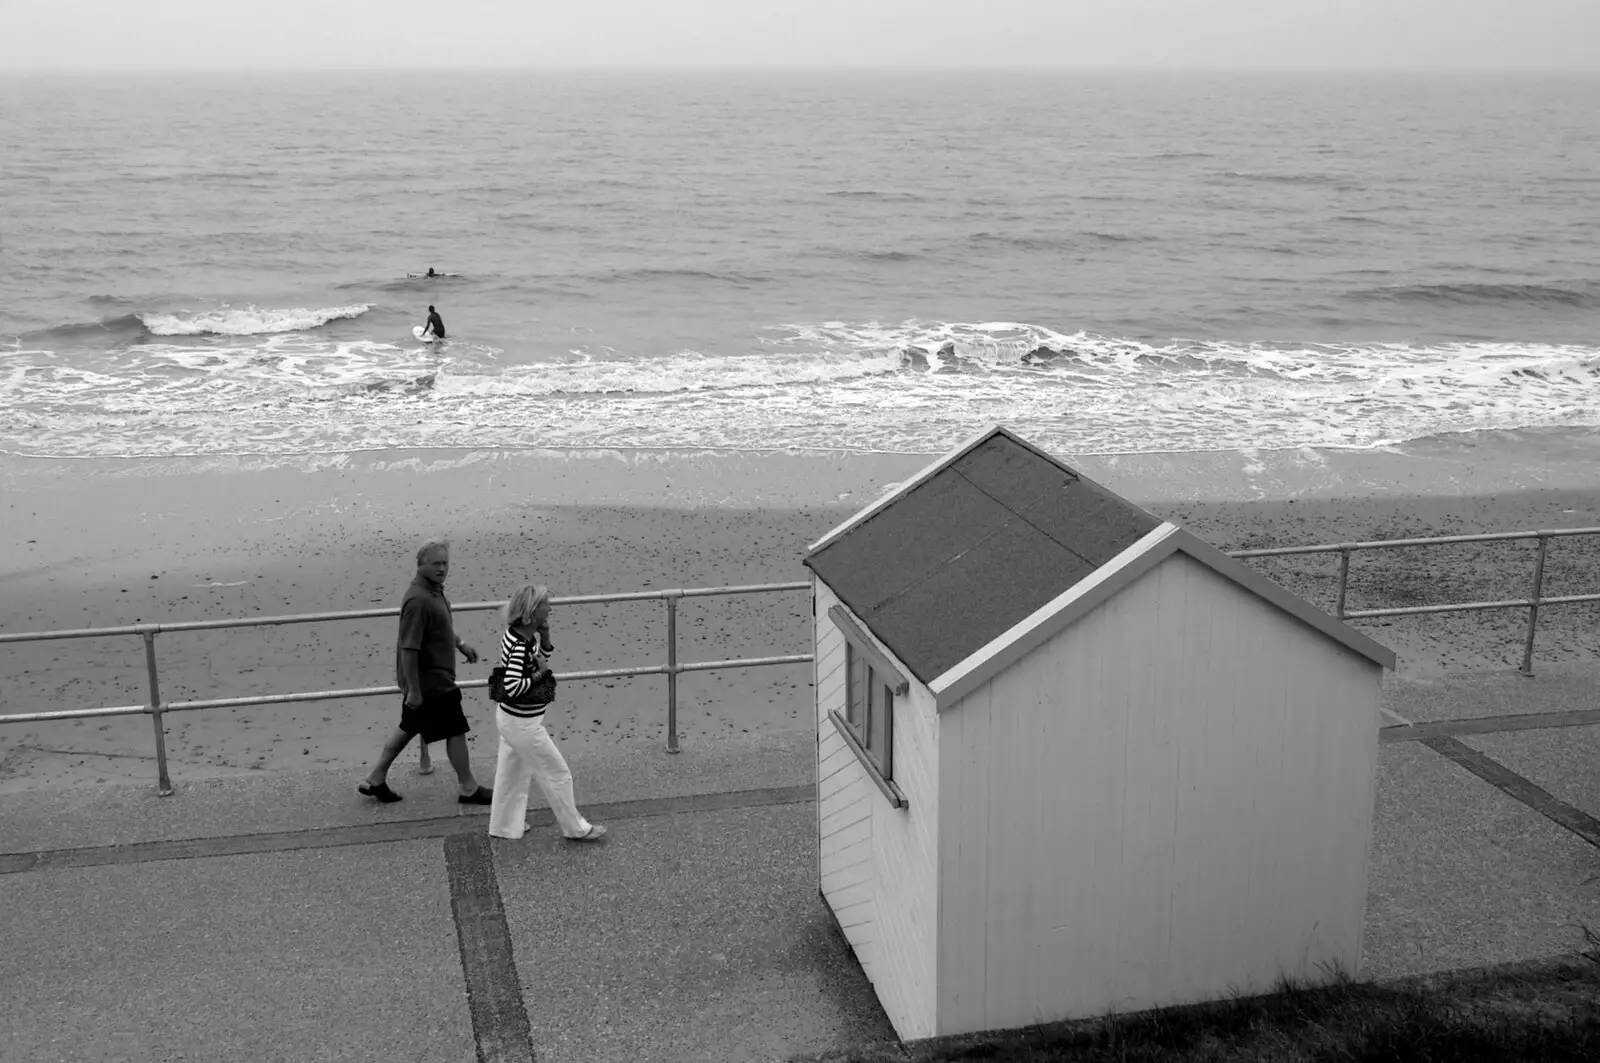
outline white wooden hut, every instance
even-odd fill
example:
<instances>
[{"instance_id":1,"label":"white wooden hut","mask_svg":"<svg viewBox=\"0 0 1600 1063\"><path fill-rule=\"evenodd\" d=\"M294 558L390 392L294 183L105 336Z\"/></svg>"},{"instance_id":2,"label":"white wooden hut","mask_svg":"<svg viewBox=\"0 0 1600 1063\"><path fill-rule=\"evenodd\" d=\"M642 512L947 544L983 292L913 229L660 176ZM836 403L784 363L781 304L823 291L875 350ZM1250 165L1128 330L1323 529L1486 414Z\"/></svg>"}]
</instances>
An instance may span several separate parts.
<instances>
[{"instance_id":1,"label":"white wooden hut","mask_svg":"<svg viewBox=\"0 0 1600 1063\"><path fill-rule=\"evenodd\" d=\"M1361 952L1383 668L1393 668L1394 653L1173 524L1154 517L997 426L933 465L811 545L804 563L814 572L820 888L901 1039L1005 1028L1270 990L1281 975L1316 983L1336 968L1356 974Z\"/></svg>"}]
</instances>

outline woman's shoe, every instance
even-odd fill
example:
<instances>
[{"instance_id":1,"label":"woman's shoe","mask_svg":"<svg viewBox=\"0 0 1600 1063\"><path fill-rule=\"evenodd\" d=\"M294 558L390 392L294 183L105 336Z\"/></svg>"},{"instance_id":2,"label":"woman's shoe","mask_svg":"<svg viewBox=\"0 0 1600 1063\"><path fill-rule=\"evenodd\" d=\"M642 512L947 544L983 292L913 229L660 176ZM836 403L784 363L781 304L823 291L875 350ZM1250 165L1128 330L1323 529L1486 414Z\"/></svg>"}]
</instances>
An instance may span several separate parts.
<instances>
[{"instance_id":1,"label":"woman's shoe","mask_svg":"<svg viewBox=\"0 0 1600 1063\"><path fill-rule=\"evenodd\" d=\"M604 837L607 832L607 828L599 824L591 824L587 833L579 836L569 836L567 840L580 842L597 841Z\"/></svg>"}]
</instances>

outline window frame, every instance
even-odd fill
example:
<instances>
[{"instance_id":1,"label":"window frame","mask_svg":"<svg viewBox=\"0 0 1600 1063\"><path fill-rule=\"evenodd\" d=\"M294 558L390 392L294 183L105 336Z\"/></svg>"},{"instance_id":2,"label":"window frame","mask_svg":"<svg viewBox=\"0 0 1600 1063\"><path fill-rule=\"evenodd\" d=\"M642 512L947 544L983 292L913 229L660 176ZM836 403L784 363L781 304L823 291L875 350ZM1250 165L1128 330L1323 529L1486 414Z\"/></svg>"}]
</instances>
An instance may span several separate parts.
<instances>
[{"instance_id":1,"label":"window frame","mask_svg":"<svg viewBox=\"0 0 1600 1063\"><path fill-rule=\"evenodd\" d=\"M838 605L829 609L829 615L844 638L846 648L844 666L844 711L830 709L829 717L847 744L894 807L909 807L905 796L893 780L894 719L896 704L909 693L909 684L854 620ZM874 708L877 712L879 728L874 726Z\"/></svg>"}]
</instances>

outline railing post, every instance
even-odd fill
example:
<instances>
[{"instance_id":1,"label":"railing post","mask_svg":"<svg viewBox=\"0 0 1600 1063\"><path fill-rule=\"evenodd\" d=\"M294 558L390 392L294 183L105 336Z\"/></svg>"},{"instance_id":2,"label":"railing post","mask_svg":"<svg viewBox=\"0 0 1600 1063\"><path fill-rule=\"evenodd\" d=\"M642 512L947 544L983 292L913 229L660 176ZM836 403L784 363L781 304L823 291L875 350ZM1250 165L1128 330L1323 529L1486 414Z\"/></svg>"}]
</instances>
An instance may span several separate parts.
<instances>
[{"instance_id":1,"label":"railing post","mask_svg":"<svg viewBox=\"0 0 1600 1063\"><path fill-rule=\"evenodd\" d=\"M678 664L676 638L676 619L677 603L681 591L666 591L665 596L667 615L667 677L668 699L667 728L667 752L674 754L679 752L677 736L677 696Z\"/></svg>"},{"instance_id":2,"label":"railing post","mask_svg":"<svg viewBox=\"0 0 1600 1063\"><path fill-rule=\"evenodd\" d=\"M145 645L149 692L149 712L153 721L158 771L158 796L169 796L174 792L168 770L157 668L154 643L157 630L147 630L142 633Z\"/></svg>"},{"instance_id":3,"label":"railing post","mask_svg":"<svg viewBox=\"0 0 1600 1063\"><path fill-rule=\"evenodd\" d=\"M1341 548L1336 605L1336 615L1341 621L1345 619L1349 567L1351 552L1350 548Z\"/></svg>"},{"instance_id":4,"label":"railing post","mask_svg":"<svg viewBox=\"0 0 1600 1063\"><path fill-rule=\"evenodd\" d=\"M1532 677L1532 658L1539 604L1542 594L1542 581L1550 536L1542 532L1538 537L1538 547L1531 589L1528 619L1523 658L1520 670L1521 675Z\"/></svg>"}]
</instances>

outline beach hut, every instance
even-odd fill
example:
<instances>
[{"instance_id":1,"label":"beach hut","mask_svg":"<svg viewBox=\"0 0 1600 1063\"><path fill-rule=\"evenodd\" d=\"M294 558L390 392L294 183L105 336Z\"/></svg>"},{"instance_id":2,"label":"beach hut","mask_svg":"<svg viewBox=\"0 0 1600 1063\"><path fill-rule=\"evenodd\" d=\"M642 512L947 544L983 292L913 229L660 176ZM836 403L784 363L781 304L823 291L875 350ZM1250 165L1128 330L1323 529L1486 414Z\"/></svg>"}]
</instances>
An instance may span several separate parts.
<instances>
[{"instance_id":1,"label":"beach hut","mask_svg":"<svg viewBox=\"0 0 1600 1063\"><path fill-rule=\"evenodd\" d=\"M1006 1028L1271 990L1281 975L1313 983L1359 967L1365 906L1382 674L1394 653L1188 533L1130 503L998 426L935 463L810 546L804 562L813 573L820 889L901 1039Z\"/></svg>"}]
</instances>

